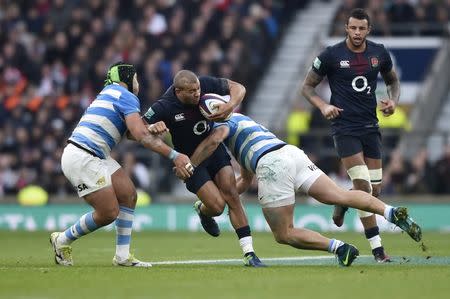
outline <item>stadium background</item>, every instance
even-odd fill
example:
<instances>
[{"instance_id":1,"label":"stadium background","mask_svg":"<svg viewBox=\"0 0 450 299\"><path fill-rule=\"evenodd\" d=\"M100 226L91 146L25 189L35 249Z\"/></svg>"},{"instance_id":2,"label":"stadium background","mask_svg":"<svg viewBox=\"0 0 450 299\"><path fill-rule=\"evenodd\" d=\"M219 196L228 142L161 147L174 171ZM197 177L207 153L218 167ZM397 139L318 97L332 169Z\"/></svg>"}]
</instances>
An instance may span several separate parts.
<instances>
[{"instance_id":1,"label":"stadium background","mask_svg":"<svg viewBox=\"0 0 450 299\"><path fill-rule=\"evenodd\" d=\"M450 221L437 215L448 215L450 208L450 154L449 25L450 1L411 0L407 1L278 1L274 0L252 1L237 0L195 1L156 0L112 1L93 0L89 1L38 0L34 1L0 1L0 229L51 230L65 227L90 207L83 204L61 172L59 161L68 136L87 107L102 87L107 67L117 60L129 61L137 66L141 87L140 96L142 111L146 110L171 83L174 73L183 68L204 74L230 78L246 85L247 95L240 110L256 119L291 143L303 148L313 161L342 186L347 187L351 184L335 155L327 121L298 94L298 88L314 56L325 46L343 38L346 14L354 7L365 7L373 20L372 39L383 42L391 53L402 84L401 104L393 117L380 119L385 151L382 199L388 202L401 202L412 205L413 212L419 214L425 229L450 230ZM172 174L170 162L126 140L113 153L139 189L141 207L137 209L136 229L181 230L200 230L200 225L190 206L195 199ZM321 230L335 230L329 218L330 207L320 206L312 199L299 195L296 223ZM254 189L243 196L254 230L268 230L256 201ZM353 213L347 220L344 230L361 230ZM219 218L222 226L231 228L227 216ZM329 92L325 83L319 90L326 98ZM381 83L378 88L379 99L385 92ZM388 231L394 229L385 223L381 226Z\"/></svg>"}]
</instances>

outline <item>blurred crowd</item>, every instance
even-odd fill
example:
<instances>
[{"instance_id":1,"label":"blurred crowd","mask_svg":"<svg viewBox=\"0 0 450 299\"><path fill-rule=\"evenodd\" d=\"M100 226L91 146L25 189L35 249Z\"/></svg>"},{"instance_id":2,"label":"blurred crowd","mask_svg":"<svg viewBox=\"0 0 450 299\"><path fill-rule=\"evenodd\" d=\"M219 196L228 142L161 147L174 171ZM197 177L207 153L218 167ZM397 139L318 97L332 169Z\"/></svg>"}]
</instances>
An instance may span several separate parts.
<instances>
[{"instance_id":1,"label":"blurred crowd","mask_svg":"<svg viewBox=\"0 0 450 299\"><path fill-rule=\"evenodd\" d=\"M68 136L80 118L81 114L102 88L108 66L117 61L121 60L136 64L141 88L139 95L142 111L146 110L171 83L173 74L184 67L201 75L205 74L230 78L244 84L250 94L268 62L285 26L294 12L304 6L307 1L245 0L198 0L194 1L160 0L78 0L66 1L62 0L8 1L0 0L0 195L16 194L22 187L31 184L42 186L51 194L76 194L60 171L60 157ZM132 176L137 186L148 190L151 186L152 176L165 177L171 168L150 154L125 143L113 155ZM157 192L169 186L162 184L149 191Z\"/></svg>"},{"instance_id":2,"label":"blurred crowd","mask_svg":"<svg viewBox=\"0 0 450 299\"><path fill-rule=\"evenodd\" d=\"M409 194L450 194L450 144L444 145L441 156L435 160L431 160L426 148L422 149L410 159L404 157L398 147L398 143L401 135L409 130L410 126L404 107L398 106L395 113L389 117L384 117L381 113L377 113L382 134L383 154L383 182L382 195ZM331 133L329 121L324 118L319 110L315 109L311 112L296 106L288 117L286 125L287 141L301 148L307 153L311 160L341 186L350 189L352 184L344 167L337 158Z\"/></svg>"},{"instance_id":3,"label":"blurred crowd","mask_svg":"<svg viewBox=\"0 0 450 299\"><path fill-rule=\"evenodd\" d=\"M346 22L348 14L352 9L358 7L365 8L371 18L372 27L371 35L382 36L418 36L449 36L450 28L450 0L344 0L336 15L335 20L330 33L333 36L344 36L344 25Z\"/></svg>"}]
</instances>

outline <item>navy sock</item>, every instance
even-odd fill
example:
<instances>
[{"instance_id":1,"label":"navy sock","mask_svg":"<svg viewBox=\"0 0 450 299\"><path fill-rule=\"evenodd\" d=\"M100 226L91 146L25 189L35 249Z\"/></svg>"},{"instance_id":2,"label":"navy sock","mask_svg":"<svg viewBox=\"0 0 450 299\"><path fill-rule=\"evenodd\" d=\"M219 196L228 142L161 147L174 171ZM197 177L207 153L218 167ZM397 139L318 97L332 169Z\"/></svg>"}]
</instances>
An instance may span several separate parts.
<instances>
[{"instance_id":1,"label":"navy sock","mask_svg":"<svg viewBox=\"0 0 450 299\"><path fill-rule=\"evenodd\" d=\"M379 227L377 226L370 228L366 230L365 231L365 235L367 239L370 239L377 235L379 235Z\"/></svg>"},{"instance_id":2,"label":"navy sock","mask_svg":"<svg viewBox=\"0 0 450 299\"><path fill-rule=\"evenodd\" d=\"M239 239L241 239L245 237L251 236L251 233L250 228L247 224L247 226L241 227L235 230L236 233Z\"/></svg>"}]
</instances>

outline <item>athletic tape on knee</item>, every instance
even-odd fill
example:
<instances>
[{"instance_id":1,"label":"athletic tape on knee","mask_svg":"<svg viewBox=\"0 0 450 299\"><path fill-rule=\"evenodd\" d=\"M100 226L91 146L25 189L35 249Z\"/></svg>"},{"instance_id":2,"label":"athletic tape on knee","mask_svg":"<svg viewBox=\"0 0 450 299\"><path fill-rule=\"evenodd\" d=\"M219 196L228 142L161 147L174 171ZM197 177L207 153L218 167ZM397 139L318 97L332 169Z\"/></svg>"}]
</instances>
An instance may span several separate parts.
<instances>
[{"instance_id":1,"label":"athletic tape on knee","mask_svg":"<svg viewBox=\"0 0 450 299\"><path fill-rule=\"evenodd\" d=\"M376 185L381 184L382 180L382 168L378 169L371 169L370 168L369 173L371 184Z\"/></svg>"},{"instance_id":2,"label":"athletic tape on knee","mask_svg":"<svg viewBox=\"0 0 450 299\"><path fill-rule=\"evenodd\" d=\"M367 181L369 183L370 193L372 192L371 179L369 172L369 170L366 165L359 165L349 168L347 172L352 181L356 179L363 180ZM358 210L357 209L358 216L361 218L365 218L370 216L374 214L369 212Z\"/></svg>"},{"instance_id":3,"label":"athletic tape on knee","mask_svg":"<svg viewBox=\"0 0 450 299\"><path fill-rule=\"evenodd\" d=\"M347 170L347 172L349 176L352 181L357 179L364 180L370 183L370 176L369 171L366 165L357 165Z\"/></svg>"},{"instance_id":4,"label":"athletic tape on knee","mask_svg":"<svg viewBox=\"0 0 450 299\"><path fill-rule=\"evenodd\" d=\"M369 217L373 215L373 213L360 210L357 210L357 211L359 218L364 218Z\"/></svg>"}]
</instances>

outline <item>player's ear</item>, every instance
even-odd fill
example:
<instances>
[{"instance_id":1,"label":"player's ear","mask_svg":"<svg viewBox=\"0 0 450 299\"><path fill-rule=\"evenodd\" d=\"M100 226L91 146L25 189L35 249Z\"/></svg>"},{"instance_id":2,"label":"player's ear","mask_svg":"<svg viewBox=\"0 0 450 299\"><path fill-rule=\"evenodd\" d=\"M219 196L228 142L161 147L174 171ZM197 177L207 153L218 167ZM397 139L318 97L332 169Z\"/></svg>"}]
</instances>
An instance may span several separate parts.
<instances>
[{"instance_id":1,"label":"player's ear","mask_svg":"<svg viewBox=\"0 0 450 299\"><path fill-rule=\"evenodd\" d=\"M369 24L367 34L369 34L371 32L372 26L370 25Z\"/></svg>"}]
</instances>

